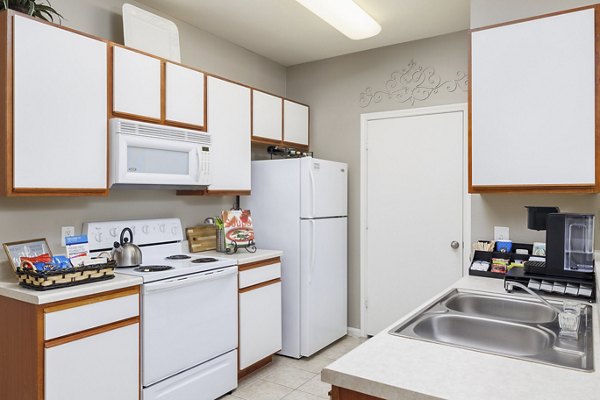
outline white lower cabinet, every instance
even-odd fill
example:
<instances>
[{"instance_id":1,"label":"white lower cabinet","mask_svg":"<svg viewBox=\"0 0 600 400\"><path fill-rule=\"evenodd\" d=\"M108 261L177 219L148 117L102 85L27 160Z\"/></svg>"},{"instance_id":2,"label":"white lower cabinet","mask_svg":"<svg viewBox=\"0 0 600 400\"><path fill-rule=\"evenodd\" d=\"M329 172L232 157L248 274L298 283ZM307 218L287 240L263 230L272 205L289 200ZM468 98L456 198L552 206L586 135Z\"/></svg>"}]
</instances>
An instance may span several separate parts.
<instances>
[{"instance_id":1,"label":"white lower cabinet","mask_svg":"<svg viewBox=\"0 0 600 400\"><path fill-rule=\"evenodd\" d=\"M240 271L240 342L239 346L240 358L239 370L243 370L267 358L281 350L281 337L282 333L281 316L281 266L278 259L276 263L264 264L258 267ZM243 287L243 281L252 281L252 286ZM263 282L256 282L256 278L263 276ZM240 269L245 268L241 265Z\"/></svg>"},{"instance_id":2,"label":"white lower cabinet","mask_svg":"<svg viewBox=\"0 0 600 400\"><path fill-rule=\"evenodd\" d=\"M48 348L44 349L45 365L45 400L107 400L137 400L139 395L139 322Z\"/></svg>"}]
</instances>

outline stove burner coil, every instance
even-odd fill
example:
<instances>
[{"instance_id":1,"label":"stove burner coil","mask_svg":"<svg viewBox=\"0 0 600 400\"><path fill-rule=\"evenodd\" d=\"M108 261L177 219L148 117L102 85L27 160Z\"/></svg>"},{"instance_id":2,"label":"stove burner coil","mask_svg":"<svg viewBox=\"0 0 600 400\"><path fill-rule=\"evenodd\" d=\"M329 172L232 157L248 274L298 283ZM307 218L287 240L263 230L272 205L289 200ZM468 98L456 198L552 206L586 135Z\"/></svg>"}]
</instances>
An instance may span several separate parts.
<instances>
[{"instance_id":1,"label":"stove burner coil","mask_svg":"<svg viewBox=\"0 0 600 400\"><path fill-rule=\"evenodd\" d=\"M177 255L173 255L166 257L166 259L171 260L181 260L190 259L191 257L187 255L179 254Z\"/></svg>"},{"instance_id":2,"label":"stove burner coil","mask_svg":"<svg viewBox=\"0 0 600 400\"><path fill-rule=\"evenodd\" d=\"M218 261L218 260L214 258L204 257L203 258L199 258L191 261L193 263L206 263Z\"/></svg>"},{"instance_id":3,"label":"stove burner coil","mask_svg":"<svg viewBox=\"0 0 600 400\"><path fill-rule=\"evenodd\" d=\"M172 269L174 268L170 266L160 265L149 265L147 266L141 266L133 269L134 271L139 272L145 272L143 273L150 272L158 272Z\"/></svg>"}]
</instances>

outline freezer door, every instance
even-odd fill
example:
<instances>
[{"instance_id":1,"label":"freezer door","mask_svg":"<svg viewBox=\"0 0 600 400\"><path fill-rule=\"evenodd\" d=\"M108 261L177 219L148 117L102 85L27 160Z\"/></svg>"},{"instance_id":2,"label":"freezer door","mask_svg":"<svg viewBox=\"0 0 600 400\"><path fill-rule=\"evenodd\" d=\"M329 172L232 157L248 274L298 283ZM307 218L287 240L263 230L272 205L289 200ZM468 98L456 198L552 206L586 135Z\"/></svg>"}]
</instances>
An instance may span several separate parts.
<instances>
[{"instance_id":1,"label":"freezer door","mask_svg":"<svg viewBox=\"0 0 600 400\"><path fill-rule=\"evenodd\" d=\"M345 335L347 331L347 217L301 221L301 356L309 356Z\"/></svg>"},{"instance_id":2,"label":"freezer door","mask_svg":"<svg viewBox=\"0 0 600 400\"><path fill-rule=\"evenodd\" d=\"M317 218L347 216L347 173L348 169L347 164L324 160L315 159L307 157L301 159L301 218Z\"/></svg>"}]
</instances>

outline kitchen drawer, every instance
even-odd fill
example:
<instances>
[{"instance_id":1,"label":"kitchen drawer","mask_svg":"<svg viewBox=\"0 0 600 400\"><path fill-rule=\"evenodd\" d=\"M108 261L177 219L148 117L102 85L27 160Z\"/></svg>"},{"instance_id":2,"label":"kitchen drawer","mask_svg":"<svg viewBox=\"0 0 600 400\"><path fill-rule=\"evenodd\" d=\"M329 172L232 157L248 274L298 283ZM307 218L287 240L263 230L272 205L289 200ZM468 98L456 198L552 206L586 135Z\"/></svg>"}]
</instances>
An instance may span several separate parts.
<instances>
[{"instance_id":1,"label":"kitchen drawer","mask_svg":"<svg viewBox=\"0 0 600 400\"><path fill-rule=\"evenodd\" d=\"M132 294L95 302L88 302L84 301L78 306L71 307L68 303L63 306L48 307L44 311L44 319L45 325L44 339L48 340L119 321L138 316L139 314L139 294Z\"/></svg>"},{"instance_id":2,"label":"kitchen drawer","mask_svg":"<svg viewBox=\"0 0 600 400\"><path fill-rule=\"evenodd\" d=\"M281 265L280 261L275 263L244 270L243 269L243 264L240 268L239 277L239 288L241 289L261 283L276 279L281 277Z\"/></svg>"}]
</instances>

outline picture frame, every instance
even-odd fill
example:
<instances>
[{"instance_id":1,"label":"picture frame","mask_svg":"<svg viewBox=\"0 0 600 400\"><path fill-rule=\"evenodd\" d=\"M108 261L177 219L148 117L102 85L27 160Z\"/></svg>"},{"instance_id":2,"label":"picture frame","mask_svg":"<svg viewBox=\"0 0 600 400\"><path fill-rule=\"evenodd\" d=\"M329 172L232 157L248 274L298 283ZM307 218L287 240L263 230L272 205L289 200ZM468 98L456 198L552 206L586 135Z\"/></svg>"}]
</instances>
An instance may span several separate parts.
<instances>
[{"instance_id":1,"label":"picture frame","mask_svg":"<svg viewBox=\"0 0 600 400\"><path fill-rule=\"evenodd\" d=\"M4 250L14 271L17 272L17 271L21 264L21 257L35 257L44 254L49 254L52 258L52 253L46 239L44 238L40 238L38 239L33 239L7 243L3 243Z\"/></svg>"}]
</instances>

